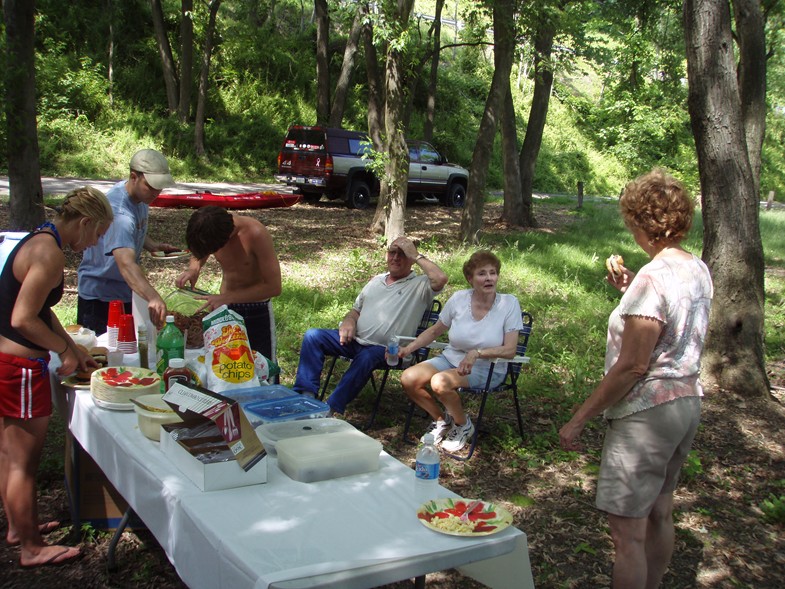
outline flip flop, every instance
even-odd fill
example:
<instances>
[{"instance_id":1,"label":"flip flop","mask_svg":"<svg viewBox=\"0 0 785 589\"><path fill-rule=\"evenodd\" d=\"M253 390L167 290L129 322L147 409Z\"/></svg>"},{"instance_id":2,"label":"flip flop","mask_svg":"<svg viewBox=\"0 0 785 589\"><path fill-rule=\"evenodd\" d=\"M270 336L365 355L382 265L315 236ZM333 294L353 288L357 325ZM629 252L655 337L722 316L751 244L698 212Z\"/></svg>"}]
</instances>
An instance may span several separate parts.
<instances>
[{"instance_id":1,"label":"flip flop","mask_svg":"<svg viewBox=\"0 0 785 589\"><path fill-rule=\"evenodd\" d=\"M46 522L39 525L39 533L42 535L46 535L58 529L61 525L60 521L55 520L55 521ZM15 547L20 545L19 539L14 541L7 541L7 545L10 547Z\"/></svg>"},{"instance_id":2,"label":"flip flop","mask_svg":"<svg viewBox=\"0 0 785 589\"><path fill-rule=\"evenodd\" d=\"M63 547L63 550L57 553L46 561L39 563L27 565L19 564L20 568L25 569L31 569L46 566L59 566L73 562L81 558L84 555L78 547ZM65 556L70 553L70 556Z\"/></svg>"}]
</instances>

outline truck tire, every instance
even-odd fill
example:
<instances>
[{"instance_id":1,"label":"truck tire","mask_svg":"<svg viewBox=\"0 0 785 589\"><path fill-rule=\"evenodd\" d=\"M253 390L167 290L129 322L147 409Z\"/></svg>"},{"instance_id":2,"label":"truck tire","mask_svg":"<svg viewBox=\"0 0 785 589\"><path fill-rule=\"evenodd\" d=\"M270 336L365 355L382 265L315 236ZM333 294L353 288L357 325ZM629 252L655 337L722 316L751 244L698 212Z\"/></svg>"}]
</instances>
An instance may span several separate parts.
<instances>
[{"instance_id":1,"label":"truck tire","mask_svg":"<svg viewBox=\"0 0 785 589\"><path fill-rule=\"evenodd\" d=\"M347 203L349 208L354 209L365 209L370 206L371 194L368 183L360 179L352 180L347 196Z\"/></svg>"},{"instance_id":2,"label":"truck tire","mask_svg":"<svg viewBox=\"0 0 785 589\"><path fill-rule=\"evenodd\" d=\"M453 182L448 189L445 201L446 206L454 208L464 208L466 197L466 189L461 183Z\"/></svg>"}]
</instances>

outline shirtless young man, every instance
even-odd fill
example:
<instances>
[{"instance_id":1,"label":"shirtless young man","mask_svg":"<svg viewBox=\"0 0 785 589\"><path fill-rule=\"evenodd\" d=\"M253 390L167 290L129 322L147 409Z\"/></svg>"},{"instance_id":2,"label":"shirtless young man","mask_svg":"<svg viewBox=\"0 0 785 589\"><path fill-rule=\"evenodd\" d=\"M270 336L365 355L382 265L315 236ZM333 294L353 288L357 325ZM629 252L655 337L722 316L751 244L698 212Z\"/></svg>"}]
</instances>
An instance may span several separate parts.
<instances>
[{"instance_id":1,"label":"shirtless young man","mask_svg":"<svg viewBox=\"0 0 785 589\"><path fill-rule=\"evenodd\" d=\"M219 294L199 297L207 302L203 309L211 310L225 304L243 316L252 349L259 352L269 359L274 360L276 346L274 317L270 299L281 294L281 276L280 267L271 237L266 227L254 218L230 213L221 207L209 206L199 209L190 216L186 232L186 241L192 255L188 268L176 280L177 287L195 287L201 271L209 256L213 255L222 268L222 280Z\"/></svg>"}]
</instances>

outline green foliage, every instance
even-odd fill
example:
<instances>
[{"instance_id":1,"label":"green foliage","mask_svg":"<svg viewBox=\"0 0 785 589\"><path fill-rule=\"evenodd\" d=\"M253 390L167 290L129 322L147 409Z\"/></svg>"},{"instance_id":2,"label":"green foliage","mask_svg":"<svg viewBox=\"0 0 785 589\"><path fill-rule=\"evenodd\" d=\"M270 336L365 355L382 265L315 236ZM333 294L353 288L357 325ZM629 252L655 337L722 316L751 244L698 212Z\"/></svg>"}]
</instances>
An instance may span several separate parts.
<instances>
[{"instance_id":1,"label":"green foliage","mask_svg":"<svg viewBox=\"0 0 785 589\"><path fill-rule=\"evenodd\" d=\"M42 170L44 174L98 177L123 177L129 155L141 147L158 147L168 156L178 179L270 180L283 134L291 123L315 123L315 31L307 6L293 0L259 4L223 3L219 12L207 103L206 158L196 158L193 147L194 122L181 123L167 111L161 61L154 37L150 4L139 0L107 3L101 0L67 4L54 0L38 0L36 24L38 107ZM571 5L561 14L548 5L534 7L522 25L528 33L546 16L560 22L553 62L557 74L533 186L537 192L574 194L580 180L587 195L616 195L626 181L657 164L673 171L697 193L699 188L696 160L686 107L685 62L678 6L672 2L653 2L638 6L616 2L595 6ZM433 144L450 160L469 167L493 71L492 51L489 44L490 9L487 4L460 2L458 18L465 24L457 41L470 44L441 51ZM780 51L767 61L769 106L761 176L761 197L773 189L779 201L785 198L785 63ZM407 52L409 76L416 75L407 135L413 139L422 135L426 108L428 35L428 22L420 21L401 38L393 26L388 31ZM523 141L533 87L530 46L523 46L512 78L519 144ZM366 130L367 86L363 51L357 56L343 126ZM331 77L337 79L345 39L354 11L331 5ZM166 31L179 69L179 3L163 2ZM780 2L768 15L767 39L771 47L781 45L783 12ZM206 16L205 6L198 4L194 10L196 40L194 74L198 73ZM502 187L501 149L497 134L488 177L488 189ZM443 27L443 44L455 42L453 28ZM110 24L113 80L108 79ZM5 141L4 112L0 116L0 140ZM417 6L427 14L433 2ZM0 65L5 70L3 50Z\"/></svg>"},{"instance_id":2,"label":"green foliage","mask_svg":"<svg viewBox=\"0 0 785 589\"><path fill-rule=\"evenodd\" d=\"M699 476L703 474L703 466L699 455L696 450L691 450L688 455L682 468L681 474L685 483L694 480Z\"/></svg>"},{"instance_id":3,"label":"green foliage","mask_svg":"<svg viewBox=\"0 0 785 589\"><path fill-rule=\"evenodd\" d=\"M510 502L519 507L525 508L530 507L536 504L536 500L531 497L525 495L515 494L510 498Z\"/></svg>"},{"instance_id":4,"label":"green foliage","mask_svg":"<svg viewBox=\"0 0 785 589\"><path fill-rule=\"evenodd\" d=\"M88 522L84 522L81 526L80 530L82 537L82 541L86 543L92 543L96 541L100 533Z\"/></svg>"},{"instance_id":5,"label":"green foliage","mask_svg":"<svg viewBox=\"0 0 785 589\"><path fill-rule=\"evenodd\" d=\"M589 544L585 542L581 542L575 547L573 551L575 554L584 553L591 554L596 556L597 550Z\"/></svg>"},{"instance_id":6,"label":"green foliage","mask_svg":"<svg viewBox=\"0 0 785 589\"><path fill-rule=\"evenodd\" d=\"M761 512L763 511L765 520L771 523L785 524L785 495L781 495L778 497L771 493L760 505Z\"/></svg>"}]
</instances>

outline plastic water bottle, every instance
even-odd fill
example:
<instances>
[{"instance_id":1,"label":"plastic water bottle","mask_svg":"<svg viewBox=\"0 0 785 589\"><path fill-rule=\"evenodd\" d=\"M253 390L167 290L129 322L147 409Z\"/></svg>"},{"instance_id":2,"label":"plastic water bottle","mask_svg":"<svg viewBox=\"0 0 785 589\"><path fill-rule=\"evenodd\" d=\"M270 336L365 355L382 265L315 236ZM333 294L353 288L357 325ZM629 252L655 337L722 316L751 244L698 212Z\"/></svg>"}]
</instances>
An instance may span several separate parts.
<instances>
[{"instance_id":1,"label":"plastic water bottle","mask_svg":"<svg viewBox=\"0 0 785 589\"><path fill-rule=\"evenodd\" d=\"M415 474L415 494L417 499L422 503L438 497L438 492L440 465L440 455L434 443L434 438L432 434L426 434L424 443L418 451L416 459Z\"/></svg>"},{"instance_id":2,"label":"plastic water bottle","mask_svg":"<svg viewBox=\"0 0 785 589\"><path fill-rule=\"evenodd\" d=\"M184 358L185 343L183 334L174 324L175 319L173 315L167 315L165 327L159 333L156 340L156 370L162 377L164 372L168 367L170 358Z\"/></svg>"},{"instance_id":3,"label":"plastic water bottle","mask_svg":"<svg viewBox=\"0 0 785 589\"><path fill-rule=\"evenodd\" d=\"M399 362L398 351L399 353L399 341L397 336L391 336L388 342L385 355L386 357L387 364L392 367L397 366Z\"/></svg>"}]
</instances>

